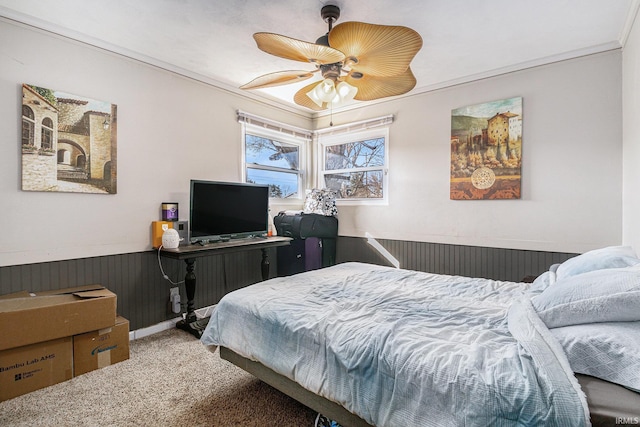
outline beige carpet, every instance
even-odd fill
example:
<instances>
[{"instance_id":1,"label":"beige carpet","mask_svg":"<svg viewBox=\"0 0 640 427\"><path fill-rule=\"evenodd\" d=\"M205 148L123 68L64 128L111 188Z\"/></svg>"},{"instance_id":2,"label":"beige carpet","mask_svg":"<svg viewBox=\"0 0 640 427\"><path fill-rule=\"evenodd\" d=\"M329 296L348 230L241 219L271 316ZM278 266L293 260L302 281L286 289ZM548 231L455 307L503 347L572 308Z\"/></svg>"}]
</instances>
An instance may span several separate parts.
<instances>
[{"instance_id":1,"label":"beige carpet","mask_svg":"<svg viewBox=\"0 0 640 427\"><path fill-rule=\"evenodd\" d=\"M257 426L300 427L313 426L316 413L220 358L218 351L211 353L194 337L180 330L173 329L131 342L131 355L129 360L82 375L65 382L0 403L0 426Z\"/></svg>"}]
</instances>

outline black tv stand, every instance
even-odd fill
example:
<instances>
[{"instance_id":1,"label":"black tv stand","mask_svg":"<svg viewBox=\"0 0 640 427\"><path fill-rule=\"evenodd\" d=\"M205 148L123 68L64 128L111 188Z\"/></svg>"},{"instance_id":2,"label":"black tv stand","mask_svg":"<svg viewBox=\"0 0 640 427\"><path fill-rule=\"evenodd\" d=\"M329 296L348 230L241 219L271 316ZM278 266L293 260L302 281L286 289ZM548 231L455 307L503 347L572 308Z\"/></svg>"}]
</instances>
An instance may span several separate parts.
<instances>
[{"instance_id":1,"label":"black tv stand","mask_svg":"<svg viewBox=\"0 0 640 427\"><path fill-rule=\"evenodd\" d=\"M214 255L257 249L262 250L261 271L261 276L264 281L269 278L270 263L268 257L267 248L289 245L292 239L288 237L275 236L271 237L259 237L244 239L231 239L227 241L220 241L213 243L207 243L199 242L195 244L183 246L173 249L161 248L160 252L161 256L186 261L185 287L187 296L187 308L182 320L177 322L176 327L192 334L197 338L201 337L204 329L208 323L208 319L198 319L195 313L195 303L194 299L196 286L195 263L197 258Z\"/></svg>"}]
</instances>

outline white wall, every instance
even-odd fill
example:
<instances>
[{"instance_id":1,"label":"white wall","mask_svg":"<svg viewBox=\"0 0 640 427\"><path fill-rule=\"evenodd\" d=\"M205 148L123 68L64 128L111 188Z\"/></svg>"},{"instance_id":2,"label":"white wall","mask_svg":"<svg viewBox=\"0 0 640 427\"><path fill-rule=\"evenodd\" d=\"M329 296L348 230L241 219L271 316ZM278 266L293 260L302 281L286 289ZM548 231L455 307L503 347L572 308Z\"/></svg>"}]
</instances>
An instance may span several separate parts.
<instances>
[{"instance_id":1,"label":"white wall","mask_svg":"<svg viewBox=\"0 0 640 427\"><path fill-rule=\"evenodd\" d=\"M108 52L0 19L0 40L12 42L0 44L0 148L0 201L5 227L0 234L0 266L141 251L150 248L150 222L159 218L162 201L178 201L183 219L188 215L188 181L192 179L240 180L240 127L234 119L238 109L307 129L315 125L307 116L276 108ZM397 100L377 104L334 115L335 124L392 114L396 117L390 133L390 201L388 206L340 207L340 235L363 236L367 232L381 238L552 251L578 252L622 242L622 113L621 52L615 51L545 66ZM118 195L24 192L20 190L20 86L24 82L118 104ZM453 108L522 95L524 112L522 200L507 201L449 201L450 115ZM320 117L315 126L328 127L329 117Z\"/></svg>"},{"instance_id":2,"label":"white wall","mask_svg":"<svg viewBox=\"0 0 640 427\"><path fill-rule=\"evenodd\" d=\"M392 113L396 118L390 129L390 181L389 206L339 207L340 235L363 236L368 232L378 238L551 251L581 252L599 247L621 243L622 193L622 140L621 51L611 51L600 54L521 71L441 90L334 116L334 124ZM516 96L523 96L523 143L522 196L521 200L476 201L453 201L449 199L450 135L451 109ZM322 117L317 124L318 128L328 127L328 117Z\"/></svg>"},{"instance_id":3,"label":"white wall","mask_svg":"<svg viewBox=\"0 0 640 427\"><path fill-rule=\"evenodd\" d=\"M310 118L256 102L229 92L89 46L0 19L0 148L0 207L3 226L0 232L0 266L150 250L151 221L160 219L160 206L163 201L178 201L182 219L188 219L189 183L190 178L237 181L241 178L241 128L235 118L235 111L239 109L304 128L311 128ZM32 192L21 191L21 158L20 139L21 83L27 83L116 104L118 108L118 193L114 195Z\"/></svg>"},{"instance_id":4,"label":"white wall","mask_svg":"<svg viewBox=\"0 0 640 427\"><path fill-rule=\"evenodd\" d=\"M640 23L636 22L623 49L623 194L623 243L634 247L640 253L640 119L640 60Z\"/></svg>"}]
</instances>

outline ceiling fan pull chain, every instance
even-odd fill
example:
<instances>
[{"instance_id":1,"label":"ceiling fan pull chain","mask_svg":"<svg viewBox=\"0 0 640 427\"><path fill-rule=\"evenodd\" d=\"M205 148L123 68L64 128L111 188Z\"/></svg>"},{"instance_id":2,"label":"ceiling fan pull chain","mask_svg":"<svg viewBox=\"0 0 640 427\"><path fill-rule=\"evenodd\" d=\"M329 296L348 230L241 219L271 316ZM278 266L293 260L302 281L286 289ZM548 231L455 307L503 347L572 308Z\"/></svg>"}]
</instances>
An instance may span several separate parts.
<instances>
[{"instance_id":1,"label":"ceiling fan pull chain","mask_svg":"<svg viewBox=\"0 0 640 427\"><path fill-rule=\"evenodd\" d=\"M333 104L332 102L328 105L330 105L330 127L334 126L333 125L332 116Z\"/></svg>"}]
</instances>

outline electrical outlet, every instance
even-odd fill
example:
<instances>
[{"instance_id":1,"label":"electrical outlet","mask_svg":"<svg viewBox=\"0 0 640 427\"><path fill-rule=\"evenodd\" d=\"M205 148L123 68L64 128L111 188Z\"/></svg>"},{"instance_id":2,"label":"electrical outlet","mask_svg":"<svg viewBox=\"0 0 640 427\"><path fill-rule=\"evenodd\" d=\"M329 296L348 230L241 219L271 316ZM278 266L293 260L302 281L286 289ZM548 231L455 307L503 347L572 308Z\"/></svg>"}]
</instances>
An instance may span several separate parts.
<instances>
[{"instance_id":1,"label":"electrical outlet","mask_svg":"<svg viewBox=\"0 0 640 427\"><path fill-rule=\"evenodd\" d=\"M180 297L179 288L177 287L172 287L174 288L170 288L170 298L169 298L171 310L174 313L181 313Z\"/></svg>"}]
</instances>

